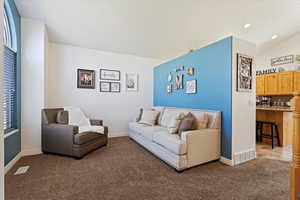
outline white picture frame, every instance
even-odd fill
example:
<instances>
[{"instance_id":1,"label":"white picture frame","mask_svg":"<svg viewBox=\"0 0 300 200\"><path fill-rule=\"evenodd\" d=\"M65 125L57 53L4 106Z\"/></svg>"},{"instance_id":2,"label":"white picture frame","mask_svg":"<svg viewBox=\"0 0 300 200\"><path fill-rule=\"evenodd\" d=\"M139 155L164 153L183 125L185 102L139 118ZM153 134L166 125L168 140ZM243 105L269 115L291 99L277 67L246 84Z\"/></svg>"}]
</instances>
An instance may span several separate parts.
<instances>
[{"instance_id":1,"label":"white picture frame","mask_svg":"<svg viewBox=\"0 0 300 200\"><path fill-rule=\"evenodd\" d=\"M136 73L126 73L126 79L125 77L126 83L126 91L132 91L137 92L138 90L138 74Z\"/></svg>"},{"instance_id":2,"label":"white picture frame","mask_svg":"<svg viewBox=\"0 0 300 200\"><path fill-rule=\"evenodd\" d=\"M187 81L186 82L186 93L189 94L193 94L197 93L197 80L189 80Z\"/></svg>"}]
</instances>

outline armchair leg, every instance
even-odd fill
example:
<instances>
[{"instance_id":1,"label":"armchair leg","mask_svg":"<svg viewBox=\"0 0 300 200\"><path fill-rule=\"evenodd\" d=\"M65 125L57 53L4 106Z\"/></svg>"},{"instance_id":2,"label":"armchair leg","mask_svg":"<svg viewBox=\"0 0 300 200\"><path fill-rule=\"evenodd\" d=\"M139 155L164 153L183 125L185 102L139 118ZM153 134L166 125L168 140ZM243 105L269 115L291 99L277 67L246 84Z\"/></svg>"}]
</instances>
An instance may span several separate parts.
<instances>
[{"instance_id":1,"label":"armchair leg","mask_svg":"<svg viewBox=\"0 0 300 200\"><path fill-rule=\"evenodd\" d=\"M175 170L177 173L181 173L185 171L183 170L179 170L175 169Z\"/></svg>"}]
</instances>

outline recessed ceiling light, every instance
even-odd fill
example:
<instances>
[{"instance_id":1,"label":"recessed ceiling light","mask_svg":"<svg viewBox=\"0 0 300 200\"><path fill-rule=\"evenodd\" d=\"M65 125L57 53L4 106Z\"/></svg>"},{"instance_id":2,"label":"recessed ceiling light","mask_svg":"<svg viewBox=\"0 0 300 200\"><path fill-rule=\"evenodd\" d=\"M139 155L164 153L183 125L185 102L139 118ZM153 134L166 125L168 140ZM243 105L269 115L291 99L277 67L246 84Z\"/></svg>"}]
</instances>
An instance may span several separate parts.
<instances>
[{"instance_id":1,"label":"recessed ceiling light","mask_svg":"<svg viewBox=\"0 0 300 200\"><path fill-rule=\"evenodd\" d=\"M279 36L277 35L273 35L272 38L273 41L275 39Z\"/></svg>"},{"instance_id":2,"label":"recessed ceiling light","mask_svg":"<svg viewBox=\"0 0 300 200\"><path fill-rule=\"evenodd\" d=\"M250 24L245 24L244 27L246 29L250 27L252 25Z\"/></svg>"}]
</instances>

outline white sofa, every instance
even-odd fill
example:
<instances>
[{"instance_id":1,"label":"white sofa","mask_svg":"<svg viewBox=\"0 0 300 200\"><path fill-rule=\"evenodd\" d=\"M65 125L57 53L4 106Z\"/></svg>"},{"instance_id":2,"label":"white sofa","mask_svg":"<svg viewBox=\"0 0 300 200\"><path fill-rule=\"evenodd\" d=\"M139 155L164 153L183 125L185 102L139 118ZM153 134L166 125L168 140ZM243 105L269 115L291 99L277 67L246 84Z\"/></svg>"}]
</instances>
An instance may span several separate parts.
<instances>
[{"instance_id":1,"label":"white sofa","mask_svg":"<svg viewBox=\"0 0 300 200\"><path fill-rule=\"evenodd\" d=\"M129 137L131 138L174 168L178 171L183 171L183 170L200 164L219 159L220 157L221 122L221 111L198 110L175 108L154 107L152 108L161 111L161 115L157 126L149 126L135 122L129 123ZM198 119L204 118L204 115L208 116L208 128L183 132L180 139L178 134L168 134L167 128L160 126L160 122L164 115L169 113L175 114L182 113L186 114L190 112Z\"/></svg>"}]
</instances>

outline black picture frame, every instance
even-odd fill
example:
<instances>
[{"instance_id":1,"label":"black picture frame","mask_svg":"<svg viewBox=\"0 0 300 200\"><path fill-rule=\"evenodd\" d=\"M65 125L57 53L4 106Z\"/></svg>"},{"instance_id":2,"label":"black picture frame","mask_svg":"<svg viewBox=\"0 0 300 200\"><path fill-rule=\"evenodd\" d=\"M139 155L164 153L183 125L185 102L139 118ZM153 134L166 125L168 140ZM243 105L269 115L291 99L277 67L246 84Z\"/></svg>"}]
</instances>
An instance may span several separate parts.
<instances>
[{"instance_id":1,"label":"black picture frame","mask_svg":"<svg viewBox=\"0 0 300 200\"><path fill-rule=\"evenodd\" d=\"M110 91L113 93L120 93L121 91L121 86L120 82L110 82ZM118 85L119 90L115 91L112 90L112 84L114 84Z\"/></svg>"},{"instance_id":2,"label":"black picture frame","mask_svg":"<svg viewBox=\"0 0 300 200\"><path fill-rule=\"evenodd\" d=\"M251 92L253 88L253 73L252 75L253 67L253 57L246 55L238 53L237 54L237 61L236 80L236 91L239 92Z\"/></svg>"},{"instance_id":3,"label":"black picture frame","mask_svg":"<svg viewBox=\"0 0 300 200\"><path fill-rule=\"evenodd\" d=\"M116 81L120 81L121 79L121 72L118 70L101 69L100 69L100 80L105 80ZM118 78L109 78L105 77L105 73L104 75L105 71L107 73L117 73ZM106 76L108 76L107 74Z\"/></svg>"},{"instance_id":4,"label":"black picture frame","mask_svg":"<svg viewBox=\"0 0 300 200\"><path fill-rule=\"evenodd\" d=\"M100 92L111 92L111 86L110 82L102 81L101 80L99 84ZM102 84L108 84L109 86L109 90L108 91L104 90L103 89Z\"/></svg>"},{"instance_id":5,"label":"black picture frame","mask_svg":"<svg viewBox=\"0 0 300 200\"><path fill-rule=\"evenodd\" d=\"M94 70L82 69L77 69L77 88L84 89L95 89L95 72ZM83 76L86 75L85 79L88 78L88 79L90 78L91 80L83 80Z\"/></svg>"}]
</instances>

